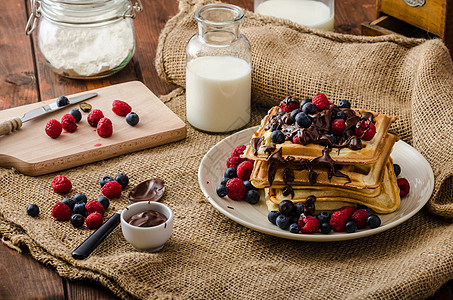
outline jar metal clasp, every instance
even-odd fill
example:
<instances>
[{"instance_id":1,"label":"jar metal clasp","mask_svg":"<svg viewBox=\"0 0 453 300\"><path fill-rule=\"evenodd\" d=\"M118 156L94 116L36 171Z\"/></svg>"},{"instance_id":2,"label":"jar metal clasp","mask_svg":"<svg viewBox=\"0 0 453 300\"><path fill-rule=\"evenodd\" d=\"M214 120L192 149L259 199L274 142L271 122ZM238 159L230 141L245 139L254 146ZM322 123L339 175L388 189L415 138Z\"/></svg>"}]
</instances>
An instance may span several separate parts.
<instances>
[{"instance_id":1,"label":"jar metal clasp","mask_svg":"<svg viewBox=\"0 0 453 300\"><path fill-rule=\"evenodd\" d=\"M129 9L123 14L123 18L129 17L133 19L137 18L136 17L136 12L138 13L142 11L143 11L143 6L141 2L141 0L136 0L135 4L132 4L132 0L129 0L130 5L130 9Z\"/></svg>"},{"instance_id":2,"label":"jar metal clasp","mask_svg":"<svg viewBox=\"0 0 453 300\"><path fill-rule=\"evenodd\" d=\"M30 16L27 22L25 30L26 34L29 35L33 32L36 27L37 22L38 20L41 16L40 1L38 0L30 0L31 15Z\"/></svg>"},{"instance_id":3,"label":"jar metal clasp","mask_svg":"<svg viewBox=\"0 0 453 300\"><path fill-rule=\"evenodd\" d=\"M33 32L36 27L38 19L41 17L41 0L30 0L31 13L26 26L25 31L28 36ZM120 18L128 18L136 19L136 13L143 12L143 6L140 0L135 0L135 4L132 3L132 0L128 0L129 4L127 10L125 11L121 15L113 17L107 20L98 21L100 22L109 21ZM70 24L76 24L71 22L63 22Z\"/></svg>"}]
</instances>

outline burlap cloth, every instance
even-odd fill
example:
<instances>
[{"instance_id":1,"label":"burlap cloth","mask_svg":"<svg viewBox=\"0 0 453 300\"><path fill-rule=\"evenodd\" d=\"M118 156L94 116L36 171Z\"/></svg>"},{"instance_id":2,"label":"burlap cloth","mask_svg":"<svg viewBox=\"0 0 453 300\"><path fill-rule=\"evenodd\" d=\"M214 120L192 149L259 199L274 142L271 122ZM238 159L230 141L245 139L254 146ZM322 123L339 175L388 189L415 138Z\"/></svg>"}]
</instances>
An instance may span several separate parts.
<instances>
[{"instance_id":1,"label":"burlap cloth","mask_svg":"<svg viewBox=\"0 0 453 300\"><path fill-rule=\"evenodd\" d=\"M78 192L85 192L91 199L100 196L99 179L103 176L126 172L132 180L127 190L145 179L160 177L166 181L168 190L163 202L169 205L175 214L175 227L171 238L160 253L136 252L124 239L118 226L87 260L79 261L71 259L71 252L93 231L86 229L74 229L69 222L57 222L50 215L52 205L63 198L51 190L50 183L55 174L30 178L10 169L0 169L0 230L3 242L15 249L27 247L34 258L55 269L61 276L74 280L96 280L121 297L150 299L163 298L217 299L222 298L257 299L283 298L306 299L424 299L453 277L453 241L452 166L453 66L447 50L439 40L416 40L391 36L372 38L318 32L283 21L260 17L248 12L242 28L253 46L253 119L250 126L257 124L269 106L277 103L286 95L302 97L321 91L333 100L350 99L354 105L398 116L394 129L425 156L434 170L436 181L434 194L425 208L403 224L377 235L350 241L327 243L301 242L276 238L247 229L224 216L209 204L198 187L197 169L204 154L226 135L211 135L199 132L188 126L188 137L183 141L60 172L73 182L72 196ZM155 65L163 79L184 86L186 41L197 31L193 15L195 0L190 3L181 1L179 14L170 20L162 32ZM179 88L161 99L184 120L185 118L184 90ZM127 206L126 191L120 199L112 201L107 218L117 209ZM29 203L37 203L41 210L39 218L28 217L24 210Z\"/></svg>"}]
</instances>

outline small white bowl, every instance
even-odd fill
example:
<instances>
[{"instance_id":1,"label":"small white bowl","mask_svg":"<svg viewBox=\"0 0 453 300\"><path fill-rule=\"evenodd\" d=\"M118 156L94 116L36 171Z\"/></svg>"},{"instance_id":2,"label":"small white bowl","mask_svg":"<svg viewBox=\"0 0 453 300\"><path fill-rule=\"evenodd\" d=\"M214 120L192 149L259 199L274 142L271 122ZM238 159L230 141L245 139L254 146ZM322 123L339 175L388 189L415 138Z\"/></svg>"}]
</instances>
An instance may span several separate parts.
<instances>
[{"instance_id":1,"label":"small white bowl","mask_svg":"<svg viewBox=\"0 0 453 300\"><path fill-rule=\"evenodd\" d=\"M141 202L132 204L121 211L121 224L122 232L126 240L135 248L142 251L155 252L161 250L163 247L165 242L170 238L173 227L173 214L170 208L164 204L157 202L147 201L149 202ZM167 221L159 225L151 227L140 227L131 225L126 221L134 215L141 212L152 210L162 213L167 217Z\"/></svg>"}]
</instances>

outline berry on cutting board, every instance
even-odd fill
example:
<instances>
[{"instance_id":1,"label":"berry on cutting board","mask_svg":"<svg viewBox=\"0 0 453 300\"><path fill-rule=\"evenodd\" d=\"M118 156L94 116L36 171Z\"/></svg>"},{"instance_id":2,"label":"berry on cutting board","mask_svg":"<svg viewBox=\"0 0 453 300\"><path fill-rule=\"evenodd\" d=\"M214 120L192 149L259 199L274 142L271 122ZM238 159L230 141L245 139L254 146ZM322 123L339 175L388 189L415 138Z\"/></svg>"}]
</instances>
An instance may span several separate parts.
<instances>
[{"instance_id":1,"label":"berry on cutting board","mask_svg":"<svg viewBox=\"0 0 453 300\"><path fill-rule=\"evenodd\" d=\"M131 112L126 115L126 121L129 125L134 126L138 124L139 122L139 117L135 112Z\"/></svg>"},{"instance_id":2,"label":"berry on cutting board","mask_svg":"<svg viewBox=\"0 0 453 300\"><path fill-rule=\"evenodd\" d=\"M113 125L110 119L109 119L105 117L103 118L101 118L97 124L97 128L96 130L99 136L105 138L106 138L110 137L113 133Z\"/></svg>"},{"instance_id":3,"label":"berry on cutting board","mask_svg":"<svg viewBox=\"0 0 453 300\"><path fill-rule=\"evenodd\" d=\"M112 111L119 116L125 116L129 113L130 113L132 109L130 105L123 101L119 100L114 100L112 104Z\"/></svg>"},{"instance_id":4,"label":"berry on cutting board","mask_svg":"<svg viewBox=\"0 0 453 300\"><path fill-rule=\"evenodd\" d=\"M56 138L61 134L63 128L62 125L59 121L55 119L52 119L47 122L45 129L46 134L50 137L55 139Z\"/></svg>"}]
</instances>

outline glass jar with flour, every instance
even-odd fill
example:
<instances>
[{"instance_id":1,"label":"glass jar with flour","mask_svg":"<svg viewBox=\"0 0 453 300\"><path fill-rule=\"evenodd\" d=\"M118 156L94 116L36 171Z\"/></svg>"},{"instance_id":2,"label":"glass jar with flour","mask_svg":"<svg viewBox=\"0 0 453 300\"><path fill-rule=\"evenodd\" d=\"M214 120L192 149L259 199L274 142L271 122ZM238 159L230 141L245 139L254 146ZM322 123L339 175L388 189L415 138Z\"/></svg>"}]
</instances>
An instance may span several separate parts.
<instances>
[{"instance_id":1,"label":"glass jar with flour","mask_svg":"<svg viewBox=\"0 0 453 300\"><path fill-rule=\"evenodd\" d=\"M244 17L244 11L235 5L219 3L213 3L201 7L195 13L195 17L198 23L199 32L191 38L187 45L186 56L186 113L188 122L197 129L209 132L229 132L245 126L250 120L251 84L251 53L250 44L246 37L240 33L240 25Z\"/></svg>"},{"instance_id":2,"label":"glass jar with flour","mask_svg":"<svg viewBox=\"0 0 453 300\"><path fill-rule=\"evenodd\" d=\"M134 54L135 50L135 38L133 20L138 12L142 11L142 5L140 0L136 0L134 5L131 0L30 0L31 14L26 27L26 33L31 34L35 28L38 28L37 38L39 50L47 65L55 72L66 77L80 79L91 79L102 78L114 74L126 66Z\"/></svg>"}]
</instances>

